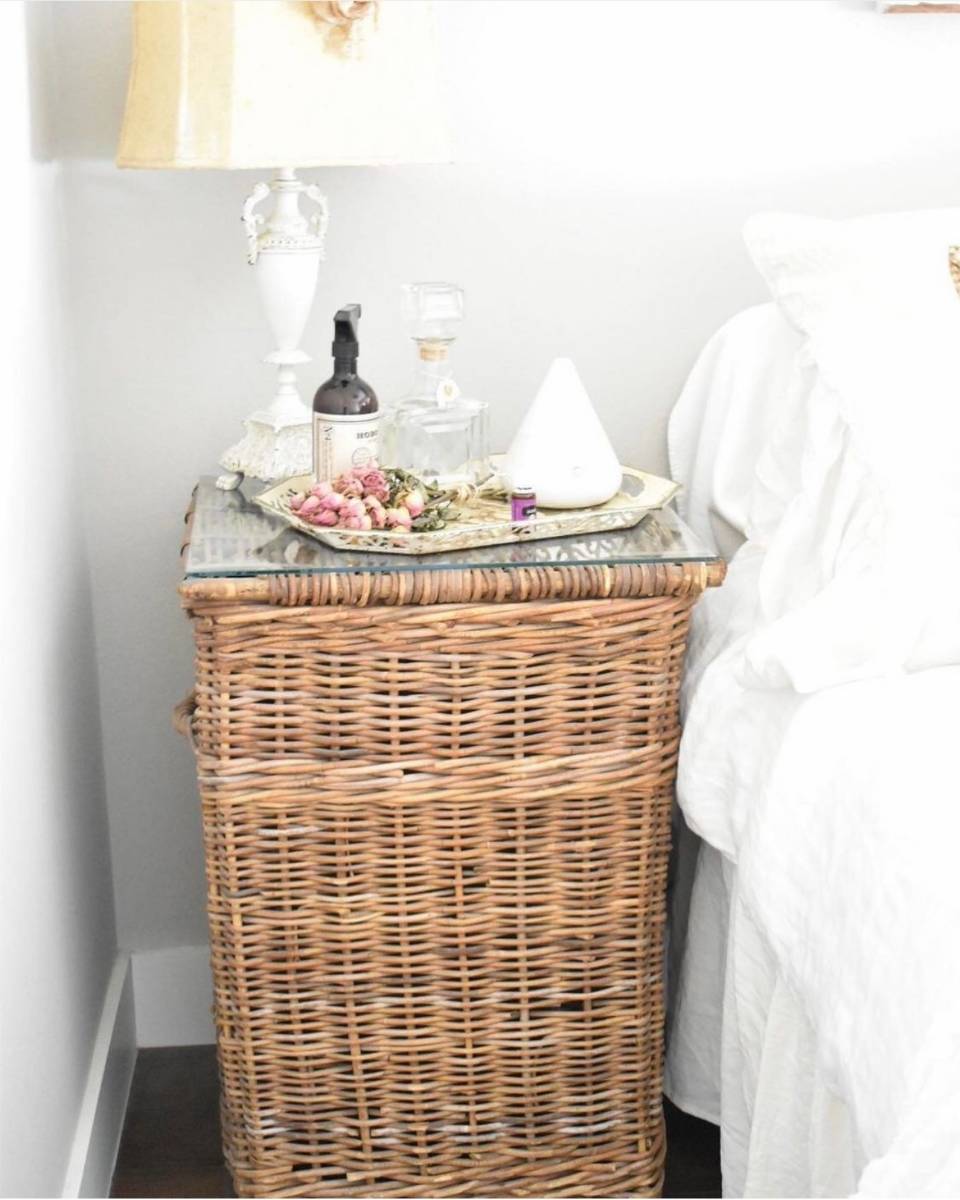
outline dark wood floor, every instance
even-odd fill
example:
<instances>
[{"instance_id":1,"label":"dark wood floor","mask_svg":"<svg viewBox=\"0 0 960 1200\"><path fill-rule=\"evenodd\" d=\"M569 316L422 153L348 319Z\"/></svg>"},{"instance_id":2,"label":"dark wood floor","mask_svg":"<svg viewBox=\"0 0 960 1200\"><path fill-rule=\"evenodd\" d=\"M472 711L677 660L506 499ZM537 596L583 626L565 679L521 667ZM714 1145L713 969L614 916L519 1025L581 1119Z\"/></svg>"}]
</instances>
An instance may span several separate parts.
<instances>
[{"instance_id":1,"label":"dark wood floor","mask_svg":"<svg viewBox=\"0 0 960 1200\"><path fill-rule=\"evenodd\" d=\"M118 1197L231 1197L235 1194L221 1156L218 1111L218 1082L214 1047L200 1046L141 1050L138 1056L130 1101L111 1195ZM719 1140L717 1128L687 1115L667 1103L668 1152L665 1197L720 1197Z\"/></svg>"}]
</instances>

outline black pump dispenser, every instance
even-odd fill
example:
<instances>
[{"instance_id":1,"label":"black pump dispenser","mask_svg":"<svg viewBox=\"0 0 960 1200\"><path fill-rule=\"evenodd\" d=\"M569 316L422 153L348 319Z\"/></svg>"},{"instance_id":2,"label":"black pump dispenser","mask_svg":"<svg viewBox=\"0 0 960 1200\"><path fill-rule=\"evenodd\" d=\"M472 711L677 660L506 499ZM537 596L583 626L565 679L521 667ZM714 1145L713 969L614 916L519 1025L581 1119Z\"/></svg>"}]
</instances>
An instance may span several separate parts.
<instances>
[{"instance_id":1,"label":"black pump dispenser","mask_svg":"<svg viewBox=\"0 0 960 1200\"><path fill-rule=\"evenodd\" d=\"M368 467L377 461L379 407L375 391L356 374L359 349L357 326L362 311L359 303L344 305L334 316L334 337L331 347L334 363L333 375L318 388L313 403L314 474L317 481L331 481L346 471L358 467Z\"/></svg>"},{"instance_id":2,"label":"black pump dispenser","mask_svg":"<svg viewBox=\"0 0 960 1200\"><path fill-rule=\"evenodd\" d=\"M344 306L336 314L334 320L334 339L331 348L335 361L354 360L358 358L359 347L357 329L357 324L362 312L361 305L356 303Z\"/></svg>"}]
</instances>

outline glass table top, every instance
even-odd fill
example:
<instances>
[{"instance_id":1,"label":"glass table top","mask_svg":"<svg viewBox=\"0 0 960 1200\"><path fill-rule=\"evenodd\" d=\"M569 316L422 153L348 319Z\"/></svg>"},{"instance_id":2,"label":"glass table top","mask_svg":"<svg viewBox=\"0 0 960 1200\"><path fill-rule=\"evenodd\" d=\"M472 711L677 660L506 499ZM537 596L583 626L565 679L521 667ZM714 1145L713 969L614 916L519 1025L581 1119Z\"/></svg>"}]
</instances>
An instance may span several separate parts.
<instances>
[{"instance_id":1,"label":"glass table top","mask_svg":"<svg viewBox=\"0 0 960 1200\"><path fill-rule=\"evenodd\" d=\"M275 573L332 573L421 571L471 567L502 568L544 565L600 565L670 563L717 560L717 554L684 524L671 507L652 512L632 529L418 556L348 552L334 549L295 530L258 507L252 500L266 485L248 480L240 490L229 492L218 490L213 476L202 478L195 491L193 523L183 565L187 578L240 577Z\"/></svg>"}]
</instances>

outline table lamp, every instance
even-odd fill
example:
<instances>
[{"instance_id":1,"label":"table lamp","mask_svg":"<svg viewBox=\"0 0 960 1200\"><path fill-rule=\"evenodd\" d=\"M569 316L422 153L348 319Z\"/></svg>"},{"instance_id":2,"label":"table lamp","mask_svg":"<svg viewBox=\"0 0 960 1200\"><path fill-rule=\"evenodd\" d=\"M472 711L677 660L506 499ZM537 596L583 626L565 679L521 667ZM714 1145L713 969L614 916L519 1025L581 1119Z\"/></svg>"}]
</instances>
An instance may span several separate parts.
<instances>
[{"instance_id":1,"label":"table lamp","mask_svg":"<svg viewBox=\"0 0 960 1200\"><path fill-rule=\"evenodd\" d=\"M241 0L138 0L134 5L133 59L117 162L122 167L173 169L272 169L273 181L257 183L241 208L248 252L276 347L264 360L278 368L274 399L245 419L245 436L222 456L221 488L237 487L245 474L270 481L311 471L311 412L298 392L295 368L311 358L299 346L314 297L327 226L327 203L317 185L299 180L294 171L300 167L448 162L447 134L439 95L433 15L428 0L325 0L315 3L282 0L252 4ZM272 205L265 214L258 207L272 197Z\"/></svg>"}]
</instances>

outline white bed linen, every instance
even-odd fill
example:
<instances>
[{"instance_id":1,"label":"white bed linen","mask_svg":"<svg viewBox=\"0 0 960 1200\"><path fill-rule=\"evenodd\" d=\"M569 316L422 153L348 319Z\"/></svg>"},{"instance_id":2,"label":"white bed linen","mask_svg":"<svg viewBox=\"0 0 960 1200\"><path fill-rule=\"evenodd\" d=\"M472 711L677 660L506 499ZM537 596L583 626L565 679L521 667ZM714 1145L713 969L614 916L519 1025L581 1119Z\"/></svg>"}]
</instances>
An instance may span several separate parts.
<instances>
[{"instance_id":1,"label":"white bed linen","mask_svg":"<svg viewBox=\"0 0 960 1200\"><path fill-rule=\"evenodd\" d=\"M776 562L778 531L797 514L796 496L812 476L822 488L839 485L837 463L859 484L842 420L804 402L816 390L801 348L785 346L780 372L766 363L754 379L780 380L773 392L751 387L742 317L733 337L712 342L713 368L729 348L726 377L708 365L694 373L670 427L674 473L690 485L688 516L705 533L711 507L735 513L747 542L734 557L725 587L704 597L696 613L685 693L686 722L677 790L689 824L715 850L703 849L691 906L686 962L673 998L667 1091L682 1108L721 1120L725 1195L960 1195L960 888L955 883L960 824L954 729L960 705L960 667L903 672L802 694L788 680L757 679L750 656L769 623L770 599L791 564ZM716 447L740 448L738 503L717 505ZM760 404L770 427L763 446L753 434ZM723 470L733 480L738 474L734 450ZM817 453L791 457L790 447L807 449L813 441ZM755 332L771 317L754 314Z\"/></svg>"},{"instance_id":2,"label":"white bed linen","mask_svg":"<svg viewBox=\"0 0 960 1200\"><path fill-rule=\"evenodd\" d=\"M757 694L736 699L738 714L751 716L746 737L756 762L744 784L756 801L734 855L721 869L729 909L723 977L719 1092L725 1195L802 1195L960 1196L960 888L956 887L960 816L955 775L955 716L960 706L960 668L946 668L829 689L780 709L776 721L756 721ZM702 944L716 931L716 852L707 850L695 884L685 981L677 998L667 1091L683 1106L711 1116L711 1095L702 1089L704 1057L691 1052L703 1035L716 1037L716 1018L697 1031L697 1020L711 1010L709 986L718 982L713 947L705 980ZM729 735L712 755L733 788L740 784L734 760L748 749L728 724L732 697L717 689L707 715ZM708 814L700 814L699 832L714 834Z\"/></svg>"},{"instance_id":3,"label":"white bed linen","mask_svg":"<svg viewBox=\"0 0 960 1200\"><path fill-rule=\"evenodd\" d=\"M664 1090L683 1110L722 1126L723 1183L725 1196L845 1196L853 1194L864 1163L848 1110L823 1077L815 1032L756 923L744 908L737 889L737 867L706 843L698 841L687 848L696 856L695 876L686 931L684 965L675 977L678 986L671 996L669 1042ZM684 827L679 838L696 841Z\"/></svg>"},{"instance_id":4,"label":"white bed linen","mask_svg":"<svg viewBox=\"0 0 960 1200\"><path fill-rule=\"evenodd\" d=\"M671 418L668 434L671 466L675 478L685 483L679 506L687 522L712 537L720 552L729 559L747 537L760 538L763 514L756 510L754 470L786 408L809 391L809 379L804 377L800 353L803 339L771 302L748 309L729 320L705 346Z\"/></svg>"},{"instance_id":5,"label":"white bed linen","mask_svg":"<svg viewBox=\"0 0 960 1200\"><path fill-rule=\"evenodd\" d=\"M750 647L745 660L757 683L807 690L881 675L893 669L960 664L960 557L942 550L960 544L960 489L957 485L957 448L960 444L960 302L948 266L948 249L960 242L960 208L833 221L789 214L753 216L744 229L748 249L785 315L804 336L804 349L817 370L802 441L789 434L803 465L782 478L797 480L797 493L770 545L771 559L762 587L766 626ZM938 586L919 586L905 563L938 563Z\"/></svg>"}]
</instances>

